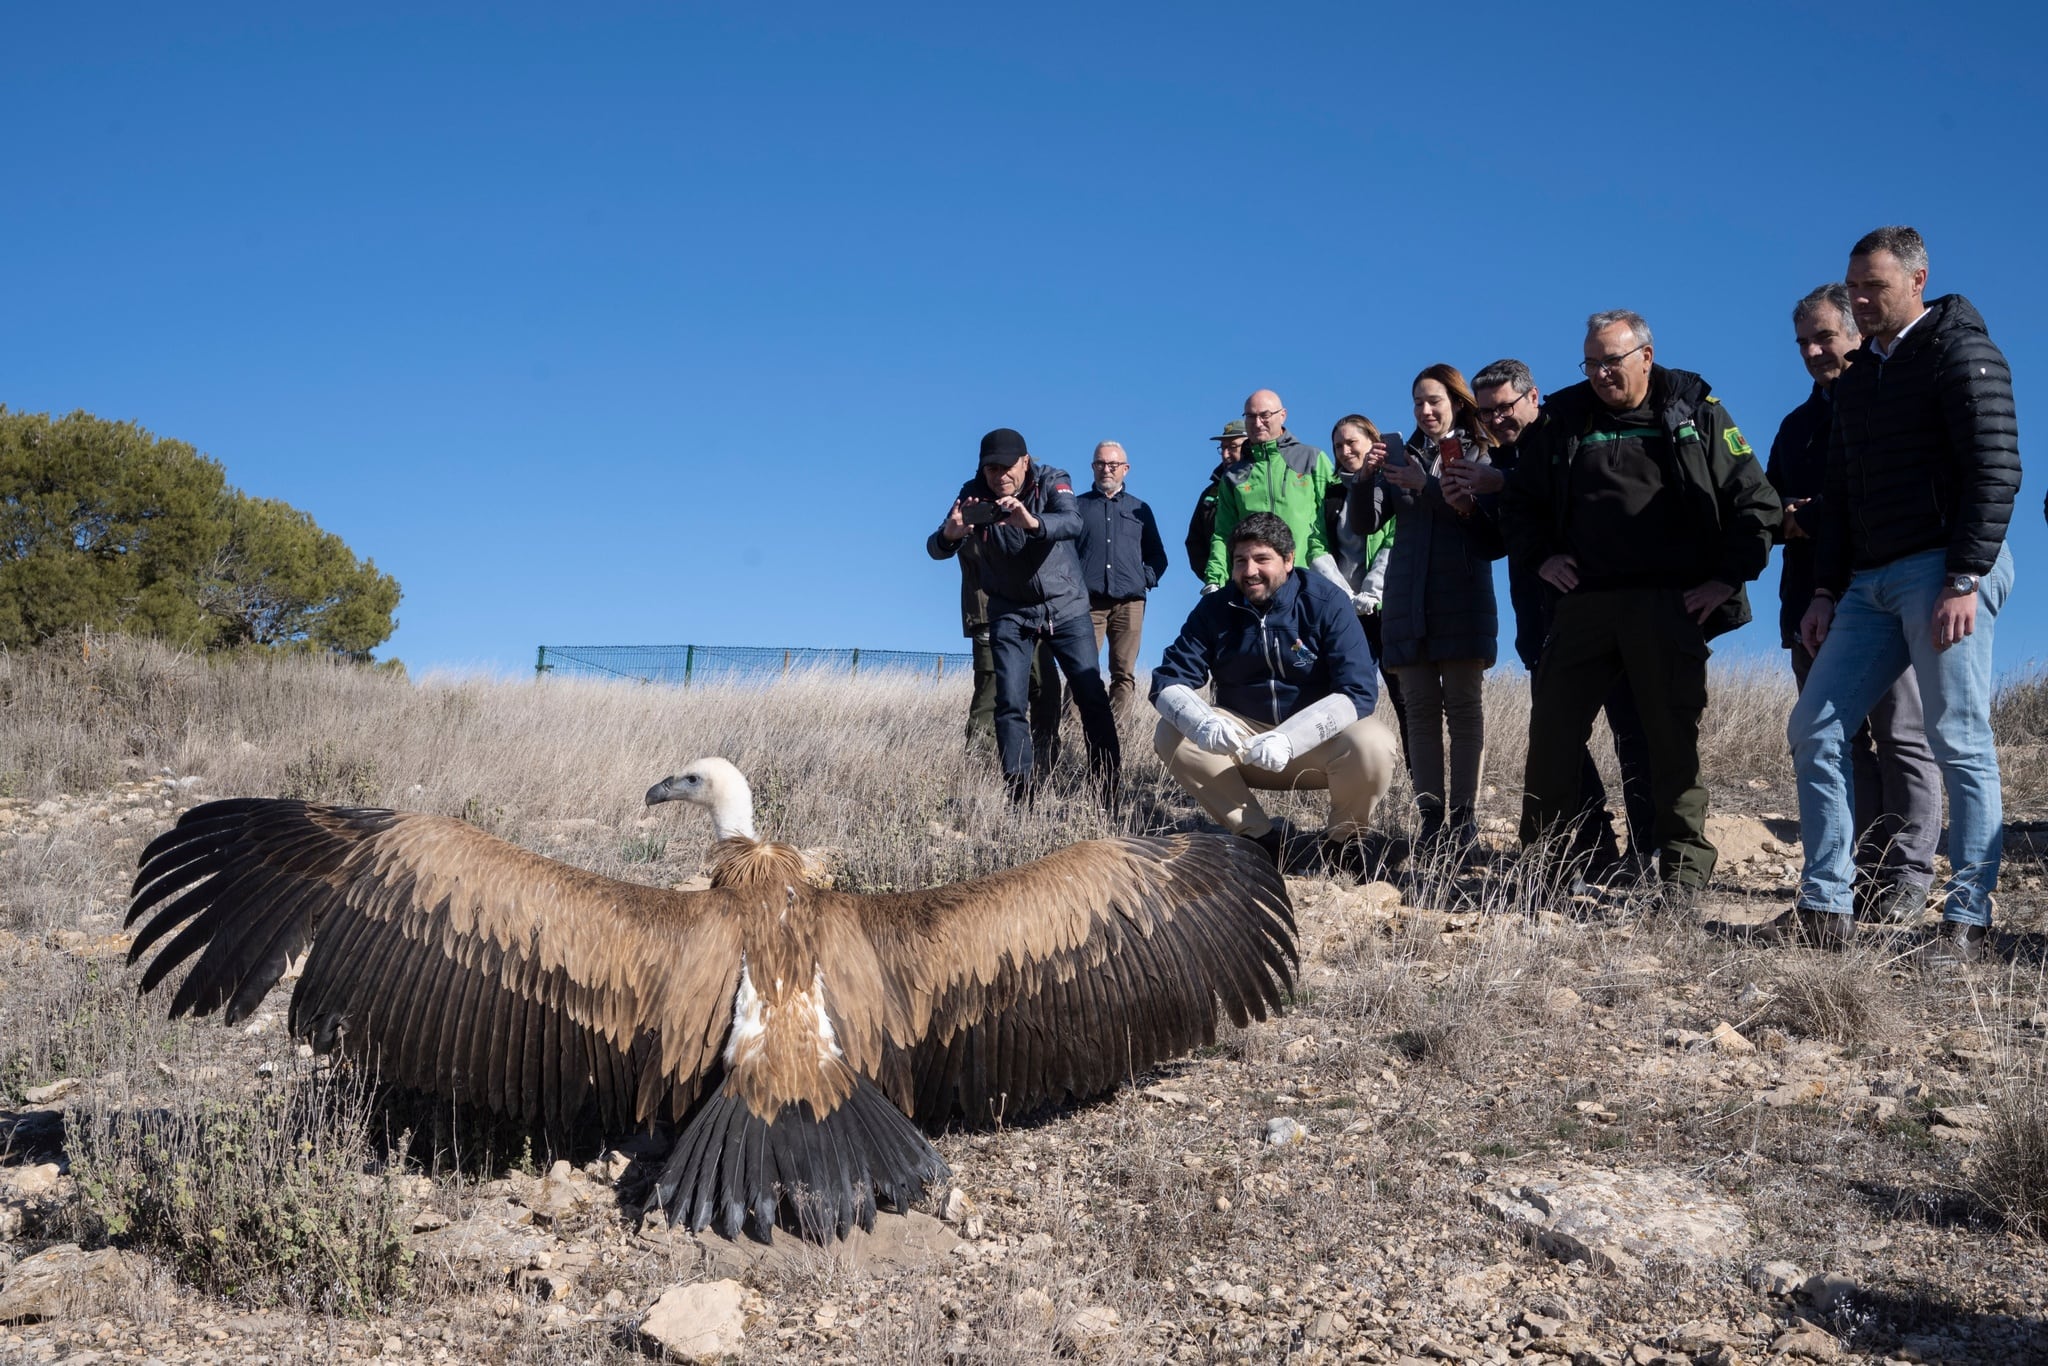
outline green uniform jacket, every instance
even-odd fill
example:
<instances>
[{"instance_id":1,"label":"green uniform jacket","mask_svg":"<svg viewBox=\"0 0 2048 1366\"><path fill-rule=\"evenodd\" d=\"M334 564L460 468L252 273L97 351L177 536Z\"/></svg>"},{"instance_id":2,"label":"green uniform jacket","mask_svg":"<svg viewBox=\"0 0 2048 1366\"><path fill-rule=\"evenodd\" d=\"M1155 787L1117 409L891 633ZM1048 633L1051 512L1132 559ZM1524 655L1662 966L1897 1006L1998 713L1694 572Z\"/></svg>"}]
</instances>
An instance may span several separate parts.
<instances>
[{"instance_id":1,"label":"green uniform jacket","mask_svg":"<svg viewBox=\"0 0 2048 1366\"><path fill-rule=\"evenodd\" d=\"M1338 479L1331 456L1284 433L1277 442L1247 443L1242 460L1224 472L1218 486L1218 499L1204 582L1219 585L1229 581L1228 535L1246 516L1267 511L1283 519L1296 539L1294 561L1306 568L1320 555L1331 553L1323 524L1325 489Z\"/></svg>"},{"instance_id":2,"label":"green uniform jacket","mask_svg":"<svg viewBox=\"0 0 2048 1366\"><path fill-rule=\"evenodd\" d=\"M1752 618L1744 586L1764 571L1783 508L1748 443L1705 381L1693 373L1654 366L1650 394L1675 461L1678 480L1707 547L1698 570L1701 582L1712 578L1737 590L1706 620L1703 633L1710 638L1747 623ZM1502 497L1501 517L1511 559L1534 570L1555 554L1567 553L1571 505L1571 469L1587 424L1600 401L1586 382L1553 394L1543 407L1550 420L1541 427L1537 450L1522 449Z\"/></svg>"}]
</instances>

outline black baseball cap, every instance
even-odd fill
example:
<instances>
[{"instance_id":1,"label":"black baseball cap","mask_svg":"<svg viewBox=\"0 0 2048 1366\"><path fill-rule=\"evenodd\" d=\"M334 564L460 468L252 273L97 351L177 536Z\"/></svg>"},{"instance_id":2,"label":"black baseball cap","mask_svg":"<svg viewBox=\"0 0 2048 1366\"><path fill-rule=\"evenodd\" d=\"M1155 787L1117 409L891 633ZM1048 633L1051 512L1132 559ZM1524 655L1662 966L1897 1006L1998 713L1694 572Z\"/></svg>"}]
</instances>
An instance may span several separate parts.
<instances>
[{"instance_id":1,"label":"black baseball cap","mask_svg":"<svg viewBox=\"0 0 2048 1366\"><path fill-rule=\"evenodd\" d=\"M997 428L984 435L980 443L979 462L984 463L999 463L1009 465L1028 455L1028 448L1022 435L1013 428Z\"/></svg>"}]
</instances>

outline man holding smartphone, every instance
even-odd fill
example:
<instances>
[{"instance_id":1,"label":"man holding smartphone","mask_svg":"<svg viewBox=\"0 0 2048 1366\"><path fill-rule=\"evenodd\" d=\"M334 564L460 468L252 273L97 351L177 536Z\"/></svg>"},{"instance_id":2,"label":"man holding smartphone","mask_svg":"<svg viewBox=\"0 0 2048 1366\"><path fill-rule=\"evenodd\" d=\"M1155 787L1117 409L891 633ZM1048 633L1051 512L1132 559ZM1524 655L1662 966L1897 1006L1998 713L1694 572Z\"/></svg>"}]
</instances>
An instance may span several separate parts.
<instances>
[{"instance_id":1,"label":"man holding smartphone","mask_svg":"<svg viewBox=\"0 0 2048 1366\"><path fill-rule=\"evenodd\" d=\"M1046 774L1034 751L1027 711L1032 656L1041 642L1047 642L1072 692L1082 723L1092 777L1101 785L1105 802L1114 802L1120 771L1120 742L1099 665L1082 570L1073 545L1082 524L1067 472L1033 462L1023 437L1013 429L999 427L982 437L977 475L962 486L943 524L928 537L927 550L934 560L954 557L971 537L977 542L982 589L987 592L996 682L995 731L1002 770L1013 801L1028 801Z\"/></svg>"}]
</instances>

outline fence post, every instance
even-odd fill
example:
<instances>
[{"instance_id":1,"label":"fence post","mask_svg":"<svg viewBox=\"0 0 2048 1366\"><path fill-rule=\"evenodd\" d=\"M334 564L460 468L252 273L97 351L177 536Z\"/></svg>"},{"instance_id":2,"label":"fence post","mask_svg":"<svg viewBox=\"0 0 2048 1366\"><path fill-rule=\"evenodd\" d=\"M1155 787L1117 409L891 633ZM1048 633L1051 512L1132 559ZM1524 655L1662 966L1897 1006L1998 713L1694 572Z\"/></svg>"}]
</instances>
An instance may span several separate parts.
<instances>
[{"instance_id":1,"label":"fence post","mask_svg":"<svg viewBox=\"0 0 2048 1366\"><path fill-rule=\"evenodd\" d=\"M690 684L694 658L694 645L686 645L686 653L685 668L683 680L683 687L687 688Z\"/></svg>"},{"instance_id":2,"label":"fence post","mask_svg":"<svg viewBox=\"0 0 2048 1366\"><path fill-rule=\"evenodd\" d=\"M860 658L860 650L856 646L851 653L851 674L857 677Z\"/></svg>"},{"instance_id":3,"label":"fence post","mask_svg":"<svg viewBox=\"0 0 2048 1366\"><path fill-rule=\"evenodd\" d=\"M785 680L790 670L791 653L790 650L785 649L783 653L783 660L782 673Z\"/></svg>"},{"instance_id":4,"label":"fence post","mask_svg":"<svg viewBox=\"0 0 2048 1366\"><path fill-rule=\"evenodd\" d=\"M546 647L542 645L537 647L537 654L535 672L537 678L544 674L548 668L545 662Z\"/></svg>"},{"instance_id":5,"label":"fence post","mask_svg":"<svg viewBox=\"0 0 2048 1366\"><path fill-rule=\"evenodd\" d=\"M937 656L935 681L942 681L945 664L945 655L942 653Z\"/></svg>"}]
</instances>

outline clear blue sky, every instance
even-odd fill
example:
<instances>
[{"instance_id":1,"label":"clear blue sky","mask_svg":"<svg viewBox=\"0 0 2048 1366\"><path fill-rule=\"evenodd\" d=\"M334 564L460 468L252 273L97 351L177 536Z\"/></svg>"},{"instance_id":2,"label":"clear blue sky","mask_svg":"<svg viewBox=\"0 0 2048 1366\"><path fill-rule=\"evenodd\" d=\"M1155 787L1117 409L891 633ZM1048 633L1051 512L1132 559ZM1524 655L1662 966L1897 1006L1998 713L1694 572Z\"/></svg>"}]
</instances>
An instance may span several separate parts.
<instances>
[{"instance_id":1,"label":"clear blue sky","mask_svg":"<svg viewBox=\"0 0 2048 1366\"><path fill-rule=\"evenodd\" d=\"M1547 390L1571 382L1586 313L1625 305L1650 317L1662 362L1705 373L1760 451L1808 387L1791 345L1790 303L1843 271L1848 244L1873 225L1912 222L1932 245L1932 291L1970 295L2013 363L2026 446L2048 420L2044 276L2032 267L2048 205L2040 6L1751 6L825 6L32 6L12 13L0 119L11 200L0 220L12 315L0 348L0 403L131 419L211 453L242 489L295 503L402 582L401 627L386 649L413 666L529 667L536 643L702 643L959 649L956 571L922 551L986 429L1007 424L1082 480L1094 440L1120 439L1175 548L1224 422L1257 386L1280 391L1299 434L1319 445L1347 410L1409 430L1408 382L1424 364L1525 357ZM2046 480L2030 471L2013 524L2020 582L2000 628L2000 668L2048 653ZM1151 661L1195 597L1178 561L1147 622ZM1774 654L1774 577L1755 589L1758 621L1723 648Z\"/></svg>"}]
</instances>

